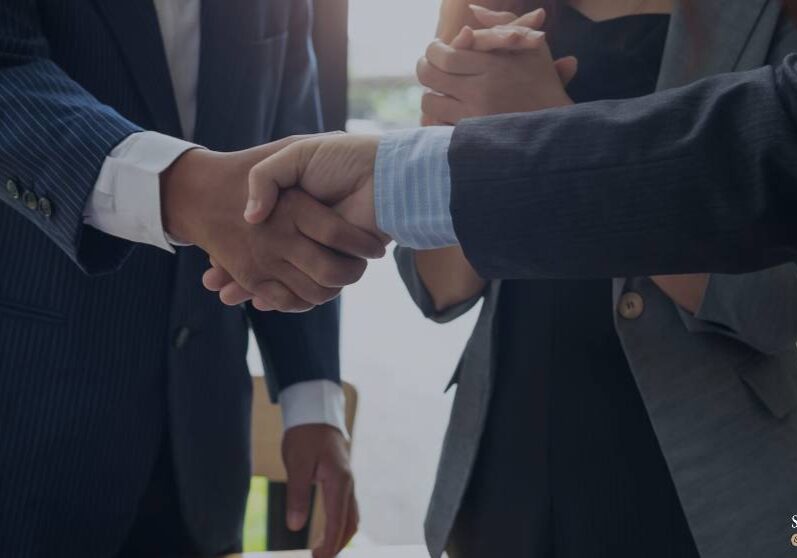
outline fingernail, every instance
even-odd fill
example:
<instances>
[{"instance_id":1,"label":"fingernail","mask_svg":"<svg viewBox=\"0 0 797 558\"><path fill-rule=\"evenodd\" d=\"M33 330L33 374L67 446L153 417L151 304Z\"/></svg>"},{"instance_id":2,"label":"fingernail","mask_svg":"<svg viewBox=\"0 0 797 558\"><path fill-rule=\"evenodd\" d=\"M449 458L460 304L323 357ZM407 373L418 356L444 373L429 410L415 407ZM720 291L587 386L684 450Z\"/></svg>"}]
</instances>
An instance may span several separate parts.
<instances>
[{"instance_id":1,"label":"fingernail","mask_svg":"<svg viewBox=\"0 0 797 558\"><path fill-rule=\"evenodd\" d=\"M262 202L257 199L249 199L244 213L244 216L247 220L260 210L262 206Z\"/></svg>"},{"instance_id":2,"label":"fingernail","mask_svg":"<svg viewBox=\"0 0 797 558\"><path fill-rule=\"evenodd\" d=\"M482 6L474 4L469 4L470 9L474 11L485 12L489 12L489 10Z\"/></svg>"},{"instance_id":3,"label":"fingernail","mask_svg":"<svg viewBox=\"0 0 797 558\"><path fill-rule=\"evenodd\" d=\"M292 511L288 513L287 522L289 529L293 531L297 531L301 530L304 524L304 515L300 512Z\"/></svg>"}]
</instances>

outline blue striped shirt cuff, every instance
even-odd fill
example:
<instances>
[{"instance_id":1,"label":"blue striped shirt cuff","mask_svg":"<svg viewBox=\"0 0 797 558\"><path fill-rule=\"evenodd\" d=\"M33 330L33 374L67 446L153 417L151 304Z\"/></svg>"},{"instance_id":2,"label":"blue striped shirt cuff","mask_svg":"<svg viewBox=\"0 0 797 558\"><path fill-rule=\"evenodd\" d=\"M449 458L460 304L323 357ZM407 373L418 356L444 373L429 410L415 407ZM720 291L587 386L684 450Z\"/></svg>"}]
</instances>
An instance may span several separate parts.
<instances>
[{"instance_id":1,"label":"blue striped shirt cuff","mask_svg":"<svg viewBox=\"0 0 797 558\"><path fill-rule=\"evenodd\" d=\"M441 248L458 244L453 225L450 210L451 186L448 152L453 132L453 127L431 127L390 133L383 136L378 149L375 172L375 201L377 224L381 230L392 238L401 246L418 249L430 249Z\"/></svg>"}]
</instances>

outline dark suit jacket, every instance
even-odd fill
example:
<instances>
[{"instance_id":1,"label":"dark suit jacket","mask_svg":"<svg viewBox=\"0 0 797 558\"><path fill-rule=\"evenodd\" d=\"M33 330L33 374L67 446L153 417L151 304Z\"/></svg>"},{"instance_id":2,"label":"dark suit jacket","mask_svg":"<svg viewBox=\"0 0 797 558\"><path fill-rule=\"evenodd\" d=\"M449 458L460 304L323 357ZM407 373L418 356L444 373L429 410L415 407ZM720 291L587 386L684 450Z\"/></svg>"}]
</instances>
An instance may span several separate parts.
<instances>
[{"instance_id":1,"label":"dark suit jacket","mask_svg":"<svg viewBox=\"0 0 797 558\"><path fill-rule=\"evenodd\" d=\"M456 233L471 263L485 278L600 277L705 271L720 272L750 271L797 259L797 56L791 56L781 65L733 75L716 76L685 87L630 101L601 102L522 115L506 115L466 121L457 126L449 156L453 184L451 205ZM677 62L689 69L690 55Z\"/></svg>"},{"instance_id":2,"label":"dark suit jacket","mask_svg":"<svg viewBox=\"0 0 797 558\"><path fill-rule=\"evenodd\" d=\"M205 254L194 248L179 249L178 256L113 238L83 225L82 213L106 154L126 136L143 128L180 136L181 131L154 8L150 0L3 0L0 4L0 272L0 556L110 556L120 546L133 519L165 431L169 430L183 513L200 549L211 555L239 541L249 480L250 380L246 364L248 325L252 324L265 357L272 394L301 380L339 379L336 305L329 305L301 317L226 308L201 287L200 275L208 266ZM318 131L320 124L314 60L309 37L310 11L306 0L204 0L196 141L213 149L235 150L294 133ZM6 191L8 183L52 201L52 215L31 209Z\"/></svg>"}]
</instances>

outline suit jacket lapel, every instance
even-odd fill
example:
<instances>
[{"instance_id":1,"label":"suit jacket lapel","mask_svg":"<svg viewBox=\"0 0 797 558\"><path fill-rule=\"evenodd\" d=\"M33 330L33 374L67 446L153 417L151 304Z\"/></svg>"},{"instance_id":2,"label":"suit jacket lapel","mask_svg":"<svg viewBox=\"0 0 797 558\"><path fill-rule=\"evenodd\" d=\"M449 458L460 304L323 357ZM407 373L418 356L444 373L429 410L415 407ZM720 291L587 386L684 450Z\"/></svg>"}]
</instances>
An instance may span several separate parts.
<instances>
[{"instance_id":1,"label":"suit jacket lapel","mask_svg":"<svg viewBox=\"0 0 797 558\"><path fill-rule=\"evenodd\" d=\"M257 16L254 3L248 0L203 0L201 17L202 27L198 95L197 123L195 136L196 141L213 149L230 149L227 145L229 126L236 104L250 54L245 47L250 36L251 23L250 19Z\"/></svg>"},{"instance_id":2,"label":"suit jacket lapel","mask_svg":"<svg viewBox=\"0 0 797 558\"><path fill-rule=\"evenodd\" d=\"M171 79L156 13L152 0L94 0L97 7L104 16L108 25L113 31L118 40L119 46L127 62L137 88L151 114L155 126L164 133L178 137L182 135Z\"/></svg>"},{"instance_id":3,"label":"suit jacket lapel","mask_svg":"<svg viewBox=\"0 0 797 558\"><path fill-rule=\"evenodd\" d=\"M677 1L673 13L659 77L658 89L677 87L713 74L729 72L736 69L745 47L762 16L769 0L697 0L689 2L688 11L682 1Z\"/></svg>"}]
</instances>

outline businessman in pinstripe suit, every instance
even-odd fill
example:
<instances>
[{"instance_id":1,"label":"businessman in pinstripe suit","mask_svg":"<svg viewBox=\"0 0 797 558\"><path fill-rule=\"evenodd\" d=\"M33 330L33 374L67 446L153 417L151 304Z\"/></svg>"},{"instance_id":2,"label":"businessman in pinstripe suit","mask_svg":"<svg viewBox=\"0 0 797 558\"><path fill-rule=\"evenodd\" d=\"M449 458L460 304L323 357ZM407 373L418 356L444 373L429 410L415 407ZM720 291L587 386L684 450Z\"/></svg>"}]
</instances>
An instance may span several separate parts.
<instances>
[{"instance_id":1,"label":"businessman in pinstripe suit","mask_svg":"<svg viewBox=\"0 0 797 558\"><path fill-rule=\"evenodd\" d=\"M242 221L249 169L272 148L253 147L280 136L320 130L314 58L308 34L311 20L308 0L0 0L0 393L0 556L210 556L240 548L242 520L249 479L250 380L245 361L250 323L264 356L271 395L282 403L286 432L283 450L289 473L288 524L295 530L306 522L311 483L321 481L330 521L319 557L332 556L353 534L358 520L345 444L338 360L338 310L333 302L303 315L282 315L222 306L203 289L199 278L209 263L195 244L273 290L278 301L299 311L329 300L364 272L365 256L383 254L383 246L304 194L282 196L270 222L258 228Z\"/></svg>"}]
</instances>

